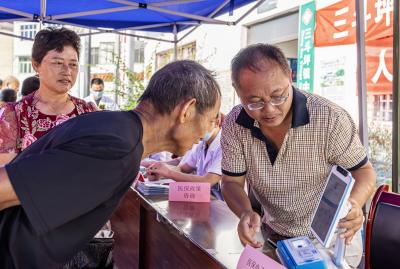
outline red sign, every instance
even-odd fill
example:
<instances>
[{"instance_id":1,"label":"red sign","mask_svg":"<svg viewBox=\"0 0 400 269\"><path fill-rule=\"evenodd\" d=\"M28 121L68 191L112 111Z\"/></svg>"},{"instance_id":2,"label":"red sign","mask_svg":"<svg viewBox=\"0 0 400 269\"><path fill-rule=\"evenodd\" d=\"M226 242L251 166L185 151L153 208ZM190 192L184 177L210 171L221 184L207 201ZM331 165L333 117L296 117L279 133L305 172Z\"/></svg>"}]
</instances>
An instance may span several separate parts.
<instances>
[{"instance_id":1,"label":"red sign","mask_svg":"<svg viewBox=\"0 0 400 269\"><path fill-rule=\"evenodd\" d=\"M370 92L384 92L388 93L392 92L393 68L392 64L393 58L393 0L364 0L365 10L364 18L365 24L365 40L367 84L367 90ZM342 0L330 6L317 10L316 14L315 47L334 46L352 44L356 44L356 23L355 0Z\"/></svg>"}]
</instances>

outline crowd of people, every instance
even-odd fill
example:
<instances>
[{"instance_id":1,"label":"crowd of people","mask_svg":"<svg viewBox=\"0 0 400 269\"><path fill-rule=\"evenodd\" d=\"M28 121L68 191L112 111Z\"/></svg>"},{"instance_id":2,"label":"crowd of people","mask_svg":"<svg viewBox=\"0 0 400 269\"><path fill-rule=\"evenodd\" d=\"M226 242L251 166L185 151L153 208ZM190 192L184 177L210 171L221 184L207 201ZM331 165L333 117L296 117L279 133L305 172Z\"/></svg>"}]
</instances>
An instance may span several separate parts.
<instances>
[{"instance_id":1,"label":"crowd of people","mask_svg":"<svg viewBox=\"0 0 400 269\"><path fill-rule=\"evenodd\" d=\"M121 111L112 99L104 95L104 82L97 77L91 80L90 95L83 100L69 94L76 81L79 65L80 40L76 32L63 28L50 28L39 31L35 38L32 50L32 65L37 75L22 82L21 99L17 101L19 82L13 76L2 80L0 112L0 240L0 268L106 268L112 264L112 228L106 223L139 172L140 165L145 166L149 180L165 178L186 182L209 182L214 197L224 201L239 218L238 235L242 243L260 247L254 235L261 229L265 238L274 240L305 235L312 236L309 230L311 218L332 166L339 165L351 172L356 182L349 200L352 207L347 216L340 221L339 227L346 231L339 235L347 240L345 259L350 265L356 267L360 261L362 253L361 227L363 222L362 207L373 193L375 185L374 170L360 141L355 123L345 110L323 98L297 89L291 81L291 71L285 56L279 48L266 44L252 45L238 52L231 64L233 86L242 103L225 116L220 113L221 91L212 73L197 62L184 60L172 62L159 70L152 76L136 108L130 111ZM157 155L168 157L163 159L148 159ZM250 192L260 211L251 201Z\"/></svg>"}]
</instances>

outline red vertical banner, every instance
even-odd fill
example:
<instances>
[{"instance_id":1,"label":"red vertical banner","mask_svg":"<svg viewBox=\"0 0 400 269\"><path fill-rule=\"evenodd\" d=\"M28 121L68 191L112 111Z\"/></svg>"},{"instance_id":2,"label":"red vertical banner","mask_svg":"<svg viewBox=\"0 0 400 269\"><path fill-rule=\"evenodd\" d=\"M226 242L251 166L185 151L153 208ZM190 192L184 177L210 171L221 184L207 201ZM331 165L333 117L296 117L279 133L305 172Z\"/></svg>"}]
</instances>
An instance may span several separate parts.
<instances>
[{"instance_id":1,"label":"red vertical banner","mask_svg":"<svg viewBox=\"0 0 400 269\"><path fill-rule=\"evenodd\" d=\"M365 43L367 78L367 91L373 93L392 93L393 69L393 0L369 0L365 10L367 10L365 16L366 26Z\"/></svg>"}]
</instances>

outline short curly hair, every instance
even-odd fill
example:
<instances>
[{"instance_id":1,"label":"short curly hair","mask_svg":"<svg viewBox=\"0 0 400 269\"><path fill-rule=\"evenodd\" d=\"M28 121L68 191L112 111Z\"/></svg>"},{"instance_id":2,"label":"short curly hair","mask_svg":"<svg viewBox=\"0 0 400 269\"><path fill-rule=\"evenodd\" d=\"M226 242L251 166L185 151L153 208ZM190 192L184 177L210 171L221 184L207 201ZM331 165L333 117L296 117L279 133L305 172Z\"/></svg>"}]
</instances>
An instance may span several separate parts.
<instances>
[{"instance_id":1,"label":"short curly hair","mask_svg":"<svg viewBox=\"0 0 400 269\"><path fill-rule=\"evenodd\" d=\"M56 50L58 52L62 52L65 46L72 46L77 53L79 59L80 47L80 38L74 31L64 28L57 28L49 27L38 32L35 37L32 49L32 59L37 62L41 63L43 59L48 52L52 50Z\"/></svg>"}]
</instances>

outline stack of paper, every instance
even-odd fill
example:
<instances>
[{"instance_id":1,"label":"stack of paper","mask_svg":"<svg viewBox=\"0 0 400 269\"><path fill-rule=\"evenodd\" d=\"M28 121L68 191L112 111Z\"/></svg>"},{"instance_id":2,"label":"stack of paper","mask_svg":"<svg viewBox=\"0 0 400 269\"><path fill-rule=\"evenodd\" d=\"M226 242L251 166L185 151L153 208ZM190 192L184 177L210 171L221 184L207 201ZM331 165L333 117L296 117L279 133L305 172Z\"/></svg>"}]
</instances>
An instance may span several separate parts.
<instances>
[{"instance_id":1,"label":"stack of paper","mask_svg":"<svg viewBox=\"0 0 400 269\"><path fill-rule=\"evenodd\" d=\"M137 189L144 195L159 195L168 194L169 190L169 183L174 181L170 179L161 179L163 180L153 181L138 182Z\"/></svg>"}]
</instances>

